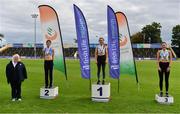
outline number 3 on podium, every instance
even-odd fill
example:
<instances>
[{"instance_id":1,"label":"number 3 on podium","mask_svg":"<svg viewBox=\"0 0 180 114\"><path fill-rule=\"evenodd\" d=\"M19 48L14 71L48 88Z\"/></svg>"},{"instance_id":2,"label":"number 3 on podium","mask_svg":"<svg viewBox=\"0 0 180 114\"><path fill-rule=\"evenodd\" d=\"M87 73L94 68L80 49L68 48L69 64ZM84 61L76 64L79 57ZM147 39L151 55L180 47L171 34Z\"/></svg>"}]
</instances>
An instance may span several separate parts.
<instances>
[{"instance_id":1,"label":"number 3 on podium","mask_svg":"<svg viewBox=\"0 0 180 114\"><path fill-rule=\"evenodd\" d=\"M102 87L101 87L98 89L96 90L99 91L100 96L102 96Z\"/></svg>"},{"instance_id":2,"label":"number 3 on podium","mask_svg":"<svg viewBox=\"0 0 180 114\"><path fill-rule=\"evenodd\" d=\"M168 98L165 98L165 102L168 102Z\"/></svg>"}]
</instances>

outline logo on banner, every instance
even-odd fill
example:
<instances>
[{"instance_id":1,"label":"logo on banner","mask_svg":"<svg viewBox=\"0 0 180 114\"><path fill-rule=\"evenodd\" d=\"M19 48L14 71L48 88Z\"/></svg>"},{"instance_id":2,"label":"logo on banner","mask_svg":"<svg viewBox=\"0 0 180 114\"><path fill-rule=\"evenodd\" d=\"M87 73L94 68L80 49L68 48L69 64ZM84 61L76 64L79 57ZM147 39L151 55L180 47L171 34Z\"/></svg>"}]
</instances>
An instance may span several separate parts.
<instances>
[{"instance_id":1,"label":"logo on banner","mask_svg":"<svg viewBox=\"0 0 180 114\"><path fill-rule=\"evenodd\" d=\"M128 38L125 36L123 37L121 37L120 40L120 47L124 47L127 43L128 42Z\"/></svg>"},{"instance_id":2,"label":"logo on banner","mask_svg":"<svg viewBox=\"0 0 180 114\"><path fill-rule=\"evenodd\" d=\"M47 40L55 40L57 37L57 32L51 28L49 26L47 29L47 32L45 36Z\"/></svg>"}]
</instances>

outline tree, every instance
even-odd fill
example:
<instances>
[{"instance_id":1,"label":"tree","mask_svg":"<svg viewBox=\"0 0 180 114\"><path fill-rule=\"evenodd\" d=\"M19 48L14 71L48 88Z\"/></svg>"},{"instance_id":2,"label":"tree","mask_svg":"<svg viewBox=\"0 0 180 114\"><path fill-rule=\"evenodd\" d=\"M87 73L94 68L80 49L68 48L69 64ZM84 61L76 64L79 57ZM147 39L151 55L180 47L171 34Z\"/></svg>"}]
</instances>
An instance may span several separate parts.
<instances>
[{"instance_id":1,"label":"tree","mask_svg":"<svg viewBox=\"0 0 180 114\"><path fill-rule=\"evenodd\" d=\"M142 33L144 36L144 43L158 43L162 42L162 40L160 36L161 32L160 28L161 30L161 24L156 22L154 22L150 25L146 25L146 26L142 28Z\"/></svg>"},{"instance_id":2,"label":"tree","mask_svg":"<svg viewBox=\"0 0 180 114\"><path fill-rule=\"evenodd\" d=\"M162 41L161 36L160 38L161 30L161 24L156 22L151 23L153 24L147 25L141 29L143 30L141 31L136 33L131 36L131 39L132 43L161 43Z\"/></svg>"},{"instance_id":3,"label":"tree","mask_svg":"<svg viewBox=\"0 0 180 114\"><path fill-rule=\"evenodd\" d=\"M180 50L180 25L175 25L177 26L173 27L172 32L172 41L171 39L172 43L171 45L174 47L178 47Z\"/></svg>"},{"instance_id":4,"label":"tree","mask_svg":"<svg viewBox=\"0 0 180 114\"><path fill-rule=\"evenodd\" d=\"M173 27L172 32L172 41L171 39L172 43L171 44L174 50L179 57L180 57L180 25L175 25L177 26Z\"/></svg>"},{"instance_id":5,"label":"tree","mask_svg":"<svg viewBox=\"0 0 180 114\"><path fill-rule=\"evenodd\" d=\"M144 40L142 32L138 32L134 34L131 36L131 42L134 43L145 43L143 42Z\"/></svg>"}]
</instances>

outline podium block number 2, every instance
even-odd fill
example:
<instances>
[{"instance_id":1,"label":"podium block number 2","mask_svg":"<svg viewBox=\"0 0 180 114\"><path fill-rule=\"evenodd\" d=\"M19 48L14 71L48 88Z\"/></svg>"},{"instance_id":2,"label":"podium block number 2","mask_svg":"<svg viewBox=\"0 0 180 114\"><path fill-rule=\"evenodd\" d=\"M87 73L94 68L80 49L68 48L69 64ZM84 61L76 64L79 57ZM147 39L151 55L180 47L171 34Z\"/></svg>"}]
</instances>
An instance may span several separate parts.
<instances>
[{"instance_id":1,"label":"podium block number 2","mask_svg":"<svg viewBox=\"0 0 180 114\"><path fill-rule=\"evenodd\" d=\"M102 87L101 87L98 89L96 90L99 91L99 95L102 96Z\"/></svg>"},{"instance_id":2,"label":"podium block number 2","mask_svg":"<svg viewBox=\"0 0 180 114\"><path fill-rule=\"evenodd\" d=\"M49 90L45 90L45 95L44 93L45 96L49 96Z\"/></svg>"}]
</instances>

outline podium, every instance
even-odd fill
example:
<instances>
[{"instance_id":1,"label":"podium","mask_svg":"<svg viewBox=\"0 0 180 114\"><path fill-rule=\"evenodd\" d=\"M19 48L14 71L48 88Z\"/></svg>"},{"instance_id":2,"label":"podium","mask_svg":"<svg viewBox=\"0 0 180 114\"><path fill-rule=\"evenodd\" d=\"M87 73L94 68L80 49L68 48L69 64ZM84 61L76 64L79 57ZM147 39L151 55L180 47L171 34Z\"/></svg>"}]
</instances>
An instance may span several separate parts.
<instances>
[{"instance_id":1,"label":"podium","mask_svg":"<svg viewBox=\"0 0 180 114\"><path fill-rule=\"evenodd\" d=\"M110 99L110 83L108 83L103 85L99 84L100 85L96 84L92 84L91 91L91 97L92 101L99 102L108 102Z\"/></svg>"},{"instance_id":2,"label":"podium","mask_svg":"<svg viewBox=\"0 0 180 114\"><path fill-rule=\"evenodd\" d=\"M174 102L174 98L172 96L166 97L160 97L157 93L155 96L155 99L158 103L163 104L173 104Z\"/></svg>"},{"instance_id":3,"label":"podium","mask_svg":"<svg viewBox=\"0 0 180 114\"><path fill-rule=\"evenodd\" d=\"M58 87L56 86L57 87L49 88L43 88L45 87L40 88L40 98L47 99L53 99L57 97L58 95Z\"/></svg>"}]
</instances>

